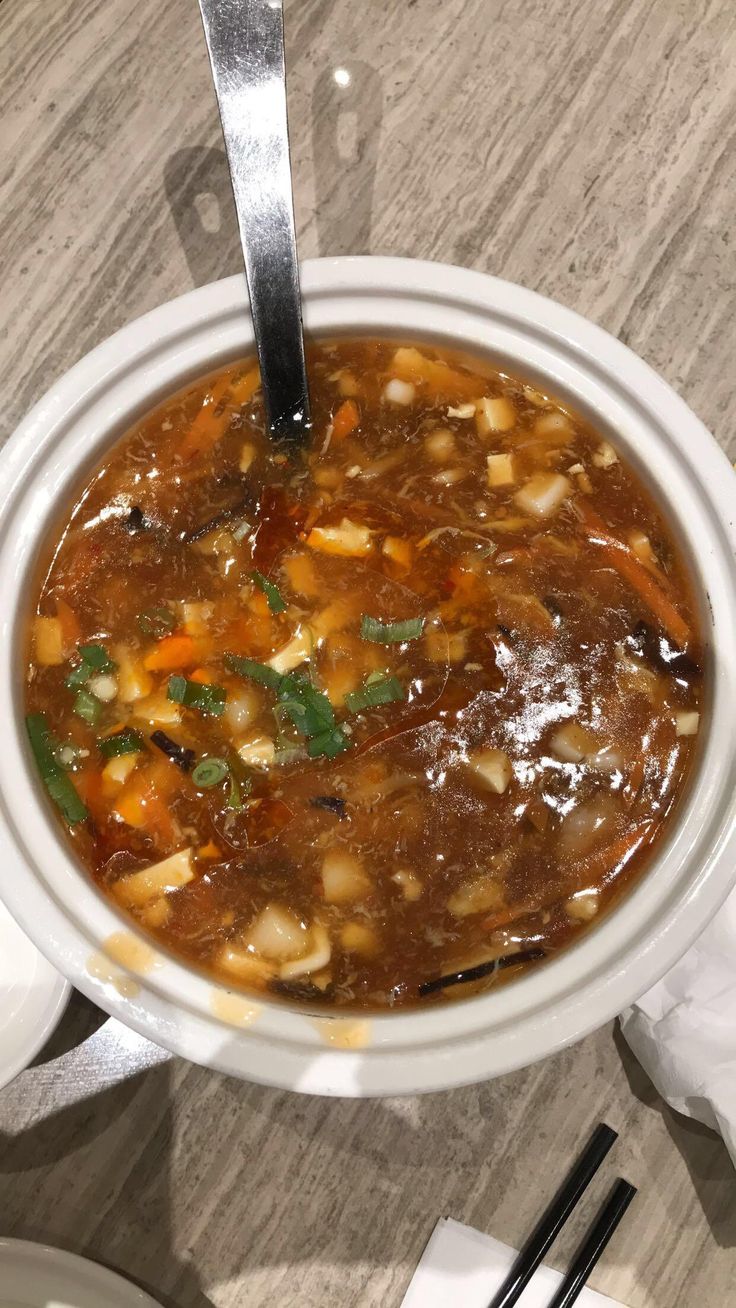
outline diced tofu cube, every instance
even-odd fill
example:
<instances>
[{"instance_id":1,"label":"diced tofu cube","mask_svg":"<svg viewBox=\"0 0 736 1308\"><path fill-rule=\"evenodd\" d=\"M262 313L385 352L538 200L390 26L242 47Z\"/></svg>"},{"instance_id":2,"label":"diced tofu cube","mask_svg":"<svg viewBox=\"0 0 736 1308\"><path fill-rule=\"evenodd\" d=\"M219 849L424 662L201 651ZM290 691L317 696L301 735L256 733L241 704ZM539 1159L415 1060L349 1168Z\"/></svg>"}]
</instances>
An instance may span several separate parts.
<instances>
[{"instance_id":1,"label":"diced tofu cube","mask_svg":"<svg viewBox=\"0 0 736 1308\"><path fill-rule=\"evenodd\" d=\"M696 711L684 711L676 713L675 717L676 733L678 737L691 736L696 735L699 727L699 720L700 714Z\"/></svg>"},{"instance_id":2,"label":"diced tofu cube","mask_svg":"<svg viewBox=\"0 0 736 1308\"><path fill-rule=\"evenodd\" d=\"M193 880L195 874L192 865L192 848L186 848L148 867L119 879L113 886L113 892L119 900L129 906L143 905L150 900L186 885Z\"/></svg>"},{"instance_id":3,"label":"diced tofu cube","mask_svg":"<svg viewBox=\"0 0 736 1308\"><path fill-rule=\"evenodd\" d=\"M387 402L399 405L407 406L412 404L414 400L416 392L415 386L410 382L404 381L397 378L392 378L386 385L384 389L383 396Z\"/></svg>"},{"instance_id":4,"label":"diced tofu cube","mask_svg":"<svg viewBox=\"0 0 736 1308\"><path fill-rule=\"evenodd\" d=\"M338 526L313 527L307 538L307 545L311 548L329 554L347 557L364 557L372 551L372 533L366 526L353 522L345 517Z\"/></svg>"},{"instance_id":5,"label":"diced tofu cube","mask_svg":"<svg viewBox=\"0 0 736 1308\"><path fill-rule=\"evenodd\" d=\"M373 957L381 950L380 942L373 928L362 922L353 921L345 924L340 933L340 943L346 952L358 954L365 957Z\"/></svg>"},{"instance_id":6,"label":"diced tofu cube","mask_svg":"<svg viewBox=\"0 0 736 1308\"><path fill-rule=\"evenodd\" d=\"M541 519L550 516L558 510L571 491L571 484L568 479L560 474L541 472L532 476L515 495L514 499L519 508L524 512Z\"/></svg>"},{"instance_id":7,"label":"diced tofu cube","mask_svg":"<svg viewBox=\"0 0 736 1308\"><path fill-rule=\"evenodd\" d=\"M447 902L448 911L455 917L463 918L477 913L500 909L504 902L503 889L497 880L488 875L474 878L452 894Z\"/></svg>"},{"instance_id":8,"label":"diced tofu cube","mask_svg":"<svg viewBox=\"0 0 736 1308\"><path fill-rule=\"evenodd\" d=\"M514 465L513 456L507 452L487 455L487 475L488 485L493 488L511 484L515 481Z\"/></svg>"},{"instance_id":9,"label":"diced tofu cube","mask_svg":"<svg viewBox=\"0 0 736 1308\"><path fill-rule=\"evenodd\" d=\"M457 447L455 437L452 431L447 428L437 428L426 436L424 442L425 451L431 460L438 463L444 463L455 455Z\"/></svg>"},{"instance_id":10,"label":"diced tofu cube","mask_svg":"<svg viewBox=\"0 0 736 1308\"><path fill-rule=\"evenodd\" d=\"M256 768L266 768L272 766L275 761L275 745L272 738L264 734L253 732L248 736L241 739L237 745L237 751L242 761L248 766Z\"/></svg>"},{"instance_id":11,"label":"diced tofu cube","mask_svg":"<svg viewBox=\"0 0 736 1308\"><path fill-rule=\"evenodd\" d=\"M153 687L153 679L148 671L144 668L142 659L131 651L126 645L118 644L113 647L112 656L117 665L118 691L118 697L124 703L132 703L149 695Z\"/></svg>"},{"instance_id":12,"label":"diced tofu cube","mask_svg":"<svg viewBox=\"0 0 736 1308\"><path fill-rule=\"evenodd\" d=\"M484 397L478 401L476 408L476 425L478 433L483 436L493 433L504 432L513 429L517 421L517 414L513 403L506 397Z\"/></svg>"},{"instance_id":13,"label":"diced tofu cube","mask_svg":"<svg viewBox=\"0 0 736 1308\"><path fill-rule=\"evenodd\" d=\"M258 954L268 959L281 962L299 957L305 954L310 942L310 934L308 926L293 913L280 905L271 903L267 905L258 916L247 932L246 943Z\"/></svg>"},{"instance_id":14,"label":"diced tofu cube","mask_svg":"<svg viewBox=\"0 0 736 1308\"><path fill-rule=\"evenodd\" d=\"M356 856L341 848L335 848L327 852L323 860L321 873L324 895L327 902L337 904L356 902L371 894L372 884L361 863Z\"/></svg>"},{"instance_id":15,"label":"diced tofu cube","mask_svg":"<svg viewBox=\"0 0 736 1308\"><path fill-rule=\"evenodd\" d=\"M287 673L311 658L314 651L315 639L312 629L305 625L299 627L293 637L274 655L268 661L269 665L280 673Z\"/></svg>"},{"instance_id":16,"label":"diced tofu cube","mask_svg":"<svg viewBox=\"0 0 736 1308\"><path fill-rule=\"evenodd\" d=\"M614 465L618 462L618 456L613 446L609 442L605 441L599 445L597 450L592 456L592 461L595 466L601 469L606 469Z\"/></svg>"},{"instance_id":17,"label":"diced tofu cube","mask_svg":"<svg viewBox=\"0 0 736 1308\"><path fill-rule=\"evenodd\" d=\"M486 788L498 794L504 793L508 787L513 775L510 761L505 752L499 749L488 749L478 751L470 755L467 765L481 784Z\"/></svg>"},{"instance_id":18,"label":"diced tofu cube","mask_svg":"<svg viewBox=\"0 0 736 1308\"><path fill-rule=\"evenodd\" d=\"M553 411L544 414L536 419L534 427L535 434L551 444L566 444L575 433L570 419L563 413Z\"/></svg>"},{"instance_id":19,"label":"diced tofu cube","mask_svg":"<svg viewBox=\"0 0 736 1308\"><path fill-rule=\"evenodd\" d=\"M102 773L103 789L106 795L114 794L126 781L138 763L140 755L131 753L118 756L109 760L103 769Z\"/></svg>"}]
</instances>

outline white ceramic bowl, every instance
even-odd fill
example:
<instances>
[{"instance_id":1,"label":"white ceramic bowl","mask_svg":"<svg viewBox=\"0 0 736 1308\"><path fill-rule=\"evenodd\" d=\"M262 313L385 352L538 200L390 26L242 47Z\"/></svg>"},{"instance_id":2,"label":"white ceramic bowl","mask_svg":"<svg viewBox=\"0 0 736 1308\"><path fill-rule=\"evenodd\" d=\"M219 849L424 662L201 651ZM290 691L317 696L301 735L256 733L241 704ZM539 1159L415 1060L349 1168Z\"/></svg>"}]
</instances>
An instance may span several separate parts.
<instances>
[{"instance_id":1,"label":"white ceramic bowl","mask_svg":"<svg viewBox=\"0 0 736 1308\"><path fill-rule=\"evenodd\" d=\"M571 401L613 436L642 475L655 487L682 539L698 583L710 653L711 696L702 729L698 771L648 874L603 922L563 955L514 983L473 999L359 1021L348 1018L322 1020L275 1004L248 1005L166 955L132 985L118 965L100 963L105 942L123 932L122 955L133 962L132 928L75 865L55 825L28 757L22 720L20 653L30 568L50 519L84 472L139 415L188 380L253 349L242 277L201 288L144 316L93 351L47 392L0 454L0 593L2 597L0 656L0 718L6 725L0 759L0 893L28 935L63 973L95 1002L151 1039L194 1061L249 1079L305 1092L360 1096L426 1091L489 1078L534 1061L580 1038L616 1014L656 981L692 943L728 893L736 876L736 734L732 726L736 687L736 568L732 470L708 432L666 384L628 349L581 317L526 290L477 273L431 263L375 258L316 260L303 266L305 325L312 334L359 333L432 339L489 354Z\"/></svg>"}]
</instances>

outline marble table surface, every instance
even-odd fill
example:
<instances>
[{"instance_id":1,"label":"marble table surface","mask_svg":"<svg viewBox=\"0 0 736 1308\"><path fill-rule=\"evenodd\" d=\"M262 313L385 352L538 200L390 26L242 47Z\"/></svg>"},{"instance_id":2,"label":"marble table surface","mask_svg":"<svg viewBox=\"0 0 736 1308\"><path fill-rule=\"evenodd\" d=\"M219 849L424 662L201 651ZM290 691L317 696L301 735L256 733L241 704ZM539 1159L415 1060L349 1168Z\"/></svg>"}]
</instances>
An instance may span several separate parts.
<instances>
[{"instance_id":1,"label":"marble table surface","mask_svg":"<svg viewBox=\"0 0 736 1308\"><path fill-rule=\"evenodd\" d=\"M725 1308L736 1301L736 1178L720 1139L666 1108L612 1026L539 1065L481 1086L419 1098L361 1102L304 1098L240 1083L169 1057L75 996L56 1036L34 1065L0 1094L0 1234L42 1240L93 1256L133 1277L171 1308L397 1307L436 1218L445 1213L517 1244L591 1125L603 1117L622 1132L615 1165L640 1187L640 1195L592 1283L634 1308ZM736 9L728 0L422 0L286 0L290 103L300 254L387 253L433 258L487 270L551 295L600 323L638 351L678 389L733 457L735 245L734 160ZM222 145L195 0L1 0L0 21L0 433L3 438L42 391L80 356L119 326L180 292L240 269ZM573 1221L552 1259L562 1266L582 1228ZM598 1197L614 1174L612 1162L594 1188Z\"/></svg>"}]
</instances>

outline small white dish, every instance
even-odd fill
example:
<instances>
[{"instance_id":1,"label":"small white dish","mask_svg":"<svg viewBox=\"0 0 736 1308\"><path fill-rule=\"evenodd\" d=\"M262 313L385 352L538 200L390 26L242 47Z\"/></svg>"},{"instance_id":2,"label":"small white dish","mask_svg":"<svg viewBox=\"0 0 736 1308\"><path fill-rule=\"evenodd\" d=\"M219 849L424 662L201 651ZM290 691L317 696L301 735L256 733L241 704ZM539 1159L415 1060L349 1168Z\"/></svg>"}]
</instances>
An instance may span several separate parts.
<instances>
[{"instance_id":1,"label":"small white dish","mask_svg":"<svg viewBox=\"0 0 736 1308\"><path fill-rule=\"evenodd\" d=\"M0 1061L0 1088L6 1085L30 1063L56 1027L68 1003L71 987L68 981L54 969L23 932L0 900ZM0 1308L5 1307L0 1299Z\"/></svg>"},{"instance_id":2,"label":"small white dish","mask_svg":"<svg viewBox=\"0 0 736 1308\"><path fill-rule=\"evenodd\" d=\"M117 1274L98 1264L68 1252L32 1242L0 1238L0 1308L113 1308L160 1308L159 1304L143 1291Z\"/></svg>"}]
</instances>

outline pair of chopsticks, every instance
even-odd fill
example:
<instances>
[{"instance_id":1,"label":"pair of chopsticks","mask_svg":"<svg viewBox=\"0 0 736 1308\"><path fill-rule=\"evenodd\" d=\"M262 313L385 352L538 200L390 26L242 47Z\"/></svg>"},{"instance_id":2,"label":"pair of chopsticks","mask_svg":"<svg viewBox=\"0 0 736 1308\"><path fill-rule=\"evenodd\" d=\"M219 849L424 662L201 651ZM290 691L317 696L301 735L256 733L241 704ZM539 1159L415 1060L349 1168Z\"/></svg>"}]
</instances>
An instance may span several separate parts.
<instances>
[{"instance_id":1,"label":"pair of chopsticks","mask_svg":"<svg viewBox=\"0 0 736 1308\"><path fill-rule=\"evenodd\" d=\"M487 1308L510 1308L517 1303L524 1290L617 1138L617 1132L601 1122L597 1127L585 1149L565 1179L517 1256L502 1284L490 1302ZM636 1193L636 1188L622 1178L618 1178L584 1239L576 1251L572 1263L547 1308L567 1308L575 1302L583 1289L588 1276L603 1252Z\"/></svg>"}]
</instances>

